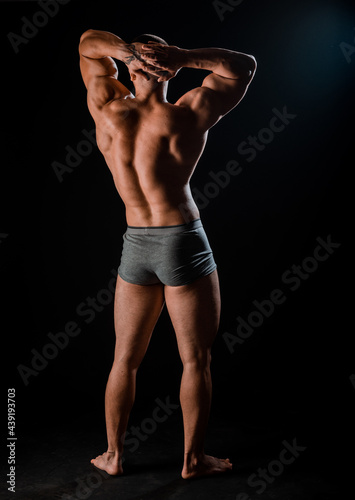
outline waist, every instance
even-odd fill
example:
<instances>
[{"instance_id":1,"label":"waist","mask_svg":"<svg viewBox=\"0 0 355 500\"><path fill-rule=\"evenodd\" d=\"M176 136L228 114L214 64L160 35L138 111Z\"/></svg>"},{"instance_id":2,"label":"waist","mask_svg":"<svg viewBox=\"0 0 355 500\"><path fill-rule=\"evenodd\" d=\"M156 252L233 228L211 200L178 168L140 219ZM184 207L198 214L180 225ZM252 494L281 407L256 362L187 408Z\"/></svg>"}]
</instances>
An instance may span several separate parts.
<instances>
[{"instance_id":1,"label":"waist","mask_svg":"<svg viewBox=\"0 0 355 500\"><path fill-rule=\"evenodd\" d=\"M177 225L183 225L200 218L200 213L194 201L192 198L187 200L185 199L179 203L175 204L170 203L138 206L125 203L127 225L133 227L163 227Z\"/></svg>"},{"instance_id":2,"label":"waist","mask_svg":"<svg viewBox=\"0 0 355 500\"><path fill-rule=\"evenodd\" d=\"M202 227L202 223L200 219L196 219L192 221L184 224L161 226L127 226L126 234L144 235L161 236L171 234L178 234L185 231L190 230L196 229Z\"/></svg>"}]
</instances>

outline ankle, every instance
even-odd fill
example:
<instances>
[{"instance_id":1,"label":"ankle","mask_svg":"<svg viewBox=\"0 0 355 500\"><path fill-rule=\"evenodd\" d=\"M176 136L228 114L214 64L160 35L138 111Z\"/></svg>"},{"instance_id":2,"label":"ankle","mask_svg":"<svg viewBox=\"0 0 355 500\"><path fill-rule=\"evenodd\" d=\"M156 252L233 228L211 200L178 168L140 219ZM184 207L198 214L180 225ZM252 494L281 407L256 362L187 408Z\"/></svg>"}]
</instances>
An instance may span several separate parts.
<instances>
[{"instance_id":1,"label":"ankle","mask_svg":"<svg viewBox=\"0 0 355 500\"><path fill-rule=\"evenodd\" d=\"M111 459L119 459L120 457L120 455L119 450L115 449L117 450L112 449L108 449L106 453L108 454L108 458Z\"/></svg>"},{"instance_id":2,"label":"ankle","mask_svg":"<svg viewBox=\"0 0 355 500\"><path fill-rule=\"evenodd\" d=\"M185 463L192 466L195 466L200 462L204 455L204 452L197 452L192 451L188 452L185 452L185 457L184 455L185 461Z\"/></svg>"}]
</instances>

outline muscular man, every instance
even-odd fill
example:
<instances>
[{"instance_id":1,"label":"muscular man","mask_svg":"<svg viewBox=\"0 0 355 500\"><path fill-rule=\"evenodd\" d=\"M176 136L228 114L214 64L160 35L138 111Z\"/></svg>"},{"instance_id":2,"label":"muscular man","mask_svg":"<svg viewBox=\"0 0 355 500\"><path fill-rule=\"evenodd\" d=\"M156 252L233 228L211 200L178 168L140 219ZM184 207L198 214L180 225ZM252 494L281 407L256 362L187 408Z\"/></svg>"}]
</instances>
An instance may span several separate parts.
<instances>
[{"instance_id":1,"label":"muscular man","mask_svg":"<svg viewBox=\"0 0 355 500\"><path fill-rule=\"evenodd\" d=\"M211 403L211 377L210 373L211 347L219 326L220 298L216 265L190 189L189 182L205 146L209 129L238 104L243 97L255 73L256 63L252 56L219 48L208 48L188 50L169 45L162 39L153 35L142 35L129 44L111 33L89 30L82 35L79 48L81 71L87 90L88 106L96 125L97 143L112 174L116 188L125 205L127 224L115 296L115 321L116 341L114 362L108 380L105 396L105 409L108 445L107 451L91 461L97 467L112 475L122 474L122 458L125 432L135 395L136 373L147 349L153 330L165 302L173 325L183 366L180 395L183 416L185 452L182 477L187 478L223 472L232 468L230 461L207 456L204 451L204 441ZM168 82L183 67L210 70L200 86L189 91L173 104L166 100ZM118 73L114 59L122 61L127 65L135 90L135 96L117 79Z\"/></svg>"}]
</instances>

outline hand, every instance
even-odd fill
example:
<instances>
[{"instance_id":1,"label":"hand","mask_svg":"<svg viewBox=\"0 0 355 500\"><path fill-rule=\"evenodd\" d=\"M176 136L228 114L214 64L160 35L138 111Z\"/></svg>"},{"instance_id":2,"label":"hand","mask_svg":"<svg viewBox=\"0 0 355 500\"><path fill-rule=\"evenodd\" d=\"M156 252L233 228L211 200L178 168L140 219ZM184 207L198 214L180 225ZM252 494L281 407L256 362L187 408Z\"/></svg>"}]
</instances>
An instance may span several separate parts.
<instances>
[{"instance_id":1,"label":"hand","mask_svg":"<svg viewBox=\"0 0 355 500\"><path fill-rule=\"evenodd\" d=\"M184 50L174 46L170 46L151 41L147 44L143 44L141 48L141 57L146 63L147 71L152 72L153 75L157 71L164 72L167 74L159 77L158 81L166 81L174 77L183 66Z\"/></svg>"},{"instance_id":2,"label":"hand","mask_svg":"<svg viewBox=\"0 0 355 500\"><path fill-rule=\"evenodd\" d=\"M158 82L166 81L170 79L177 73L163 70L161 68L151 64L147 64L147 62L144 57L144 53L142 52L142 48L143 44L138 42L133 43L125 46L123 57L122 59L129 68L130 73L132 81L134 81L137 74L144 77L147 81L151 79L149 75L152 75L156 77Z\"/></svg>"}]
</instances>

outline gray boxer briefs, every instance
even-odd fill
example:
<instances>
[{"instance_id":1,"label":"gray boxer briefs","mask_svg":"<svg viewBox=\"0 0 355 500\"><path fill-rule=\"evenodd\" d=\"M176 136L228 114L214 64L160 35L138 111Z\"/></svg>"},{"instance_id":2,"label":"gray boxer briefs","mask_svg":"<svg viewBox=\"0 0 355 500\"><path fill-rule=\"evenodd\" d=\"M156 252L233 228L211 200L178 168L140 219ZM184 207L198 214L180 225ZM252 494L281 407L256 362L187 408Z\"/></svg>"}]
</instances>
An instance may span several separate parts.
<instances>
[{"instance_id":1,"label":"gray boxer briefs","mask_svg":"<svg viewBox=\"0 0 355 500\"><path fill-rule=\"evenodd\" d=\"M179 286L189 284L198 278L212 273L217 267L204 229L201 220L197 219L189 223L172 226L150 227L138 227L128 226L123 238L123 247L121 261L118 271L120 277L127 282L139 285L150 285L160 283L170 286Z\"/></svg>"}]
</instances>

